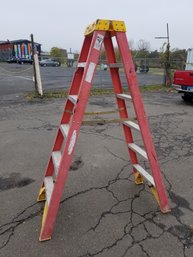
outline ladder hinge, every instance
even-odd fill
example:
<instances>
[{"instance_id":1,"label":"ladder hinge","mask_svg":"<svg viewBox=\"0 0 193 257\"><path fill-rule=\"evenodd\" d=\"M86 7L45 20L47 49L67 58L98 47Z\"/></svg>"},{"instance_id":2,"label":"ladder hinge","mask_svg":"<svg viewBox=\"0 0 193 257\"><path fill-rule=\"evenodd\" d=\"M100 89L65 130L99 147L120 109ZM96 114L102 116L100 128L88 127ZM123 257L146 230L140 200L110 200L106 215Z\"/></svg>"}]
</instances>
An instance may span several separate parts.
<instances>
[{"instance_id":1,"label":"ladder hinge","mask_svg":"<svg viewBox=\"0 0 193 257\"><path fill-rule=\"evenodd\" d=\"M89 35L90 34L96 30L109 31L113 31L126 32L126 27L124 21L109 20L105 20L99 19L97 20L86 28L85 35Z\"/></svg>"}]
</instances>

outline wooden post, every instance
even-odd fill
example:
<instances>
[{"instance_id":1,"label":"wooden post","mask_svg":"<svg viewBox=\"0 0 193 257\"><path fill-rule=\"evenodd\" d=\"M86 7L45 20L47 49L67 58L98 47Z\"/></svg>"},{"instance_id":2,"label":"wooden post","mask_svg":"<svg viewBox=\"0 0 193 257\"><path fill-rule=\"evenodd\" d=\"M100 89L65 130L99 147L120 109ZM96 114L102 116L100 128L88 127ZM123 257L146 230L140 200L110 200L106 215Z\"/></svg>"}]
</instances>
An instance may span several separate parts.
<instances>
[{"instance_id":1,"label":"wooden post","mask_svg":"<svg viewBox=\"0 0 193 257\"><path fill-rule=\"evenodd\" d=\"M31 38L32 50L33 66L34 74L34 83L36 92L41 96L43 96L42 84L41 79L39 64L38 56L37 51L34 45L34 41L33 34L31 34Z\"/></svg>"},{"instance_id":2,"label":"wooden post","mask_svg":"<svg viewBox=\"0 0 193 257\"><path fill-rule=\"evenodd\" d=\"M32 50L32 56L33 64L34 78L33 76L34 79L35 91L37 91L37 80L35 67L34 58L35 49L34 48L34 41L33 34L29 35L31 36L31 40Z\"/></svg>"}]
</instances>

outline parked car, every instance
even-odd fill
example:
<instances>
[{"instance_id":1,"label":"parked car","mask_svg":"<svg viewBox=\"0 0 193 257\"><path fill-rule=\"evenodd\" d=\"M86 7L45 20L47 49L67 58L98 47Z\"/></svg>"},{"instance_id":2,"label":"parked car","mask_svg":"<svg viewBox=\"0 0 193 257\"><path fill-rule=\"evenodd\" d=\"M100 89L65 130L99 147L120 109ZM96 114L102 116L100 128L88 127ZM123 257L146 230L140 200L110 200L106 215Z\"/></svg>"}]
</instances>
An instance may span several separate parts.
<instances>
[{"instance_id":1,"label":"parked car","mask_svg":"<svg viewBox=\"0 0 193 257\"><path fill-rule=\"evenodd\" d=\"M23 58L19 58L17 62L19 64L32 64L33 62L33 60L31 59Z\"/></svg>"},{"instance_id":2,"label":"parked car","mask_svg":"<svg viewBox=\"0 0 193 257\"><path fill-rule=\"evenodd\" d=\"M10 58L7 60L7 63L17 63L18 62L18 58L14 57Z\"/></svg>"},{"instance_id":3,"label":"parked car","mask_svg":"<svg viewBox=\"0 0 193 257\"><path fill-rule=\"evenodd\" d=\"M57 61L50 59L46 59L44 60L43 60L39 62L40 66L46 67L47 66L57 67L60 66L60 63Z\"/></svg>"},{"instance_id":4,"label":"parked car","mask_svg":"<svg viewBox=\"0 0 193 257\"><path fill-rule=\"evenodd\" d=\"M147 65L142 65L139 67L139 71L143 73L147 73L149 70L149 66Z\"/></svg>"},{"instance_id":5,"label":"parked car","mask_svg":"<svg viewBox=\"0 0 193 257\"><path fill-rule=\"evenodd\" d=\"M103 70L107 70L108 69L108 65L107 64L103 64L103 62L100 67L102 71Z\"/></svg>"}]
</instances>

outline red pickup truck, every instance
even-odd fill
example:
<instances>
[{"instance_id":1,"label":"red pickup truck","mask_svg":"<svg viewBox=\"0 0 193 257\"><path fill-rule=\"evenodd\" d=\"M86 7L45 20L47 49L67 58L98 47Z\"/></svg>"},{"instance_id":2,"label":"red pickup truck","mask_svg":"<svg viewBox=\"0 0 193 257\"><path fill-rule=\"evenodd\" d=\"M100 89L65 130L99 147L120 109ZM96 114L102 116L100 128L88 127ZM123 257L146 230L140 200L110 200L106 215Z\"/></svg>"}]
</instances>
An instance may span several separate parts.
<instances>
[{"instance_id":1,"label":"red pickup truck","mask_svg":"<svg viewBox=\"0 0 193 257\"><path fill-rule=\"evenodd\" d=\"M193 70L177 70L176 72L175 70L173 81L173 86L179 93L183 93L182 99L185 101L191 101L193 98Z\"/></svg>"}]
</instances>

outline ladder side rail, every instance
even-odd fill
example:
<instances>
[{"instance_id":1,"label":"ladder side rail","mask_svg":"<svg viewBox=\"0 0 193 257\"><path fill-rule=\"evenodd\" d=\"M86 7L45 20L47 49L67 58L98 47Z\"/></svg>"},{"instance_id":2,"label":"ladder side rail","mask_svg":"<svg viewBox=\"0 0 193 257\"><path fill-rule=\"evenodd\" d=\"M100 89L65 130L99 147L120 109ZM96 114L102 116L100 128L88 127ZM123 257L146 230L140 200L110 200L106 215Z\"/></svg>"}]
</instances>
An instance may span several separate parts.
<instances>
[{"instance_id":1,"label":"ladder side rail","mask_svg":"<svg viewBox=\"0 0 193 257\"><path fill-rule=\"evenodd\" d=\"M118 69L116 68L111 67L110 65L116 63L116 58L112 40L110 33L108 33L108 35L104 40L104 44L107 60L110 68L110 72L113 86L115 95L123 93L122 86ZM128 112L126 106L125 101L116 97L117 105L119 110L119 114L121 119L129 119ZM132 133L130 128L124 125L123 124L123 128L126 141L127 145L129 144L127 143L133 143L133 138ZM132 164L138 164L137 154L133 151L127 147L130 157ZM133 167L133 172L136 173L136 171Z\"/></svg>"},{"instance_id":2,"label":"ladder side rail","mask_svg":"<svg viewBox=\"0 0 193 257\"><path fill-rule=\"evenodd\" d=\"M92 40L92 36L86 36L85 35L84 40L80 53L79 57L77 61L78 63L81 62L86 62L87 60L88 55L90 47Z\"/></svg>"},{"instance_id":3,"label":"ladder side rail","mask_svg":"<svg viewBox=\"0 0 193 257\"><path fill-rule=\"evenodd\" d=\"M81 82L82 76L84 72L84 69L78 67L74 74L72 80L69 92L69 95L75 95L79 93L80 86L79 86ZM92 36L88 37L85 37L84 40L83 44L78 60L78 62L86 62L92 39Z\"/></svg>"},{"instance_id":4,"label":"ladder side rail","mask_svg":"<svg viewBox=\"0 0 193 257\"><path fill-rule=\"evenodd\" d=\"M73 121L72 119L71 125L62 156L61 161L59 168L57 177L55 183L49 206L47 208L46 217L43 225L41 230L40 237L41 240L45 240L51 236L53 229L58 210L59 206L60 200L62 196L64 185L65 184L75 148L76 143L80 132L80 128L82 120L90 92L93 80L94 74L96 70L97 65L103 40L105 35L105 31L97 31L97 30L93 32L92 40L89 51L87 60L87 64L84 71L81 83L81 88L79 96L79 100L76 105L76 110L73 116ZM98 41L102 38L102 41Z\"/></svg>"},{"instance_id":5,"label":"ladder side rail","mask_svg":"<svg viewBox=\"0 0 193 257\"><path fill-rule=\"evenodd\" d=\"M59 126L57 131L53 147L51 153L55 152L56 151L60 151L61 148L64 140L64 137L61 131L60 126ZM65 109L69 110L68 111L67 114L64 110L64 113L62 117L62 120L60 124L62 124L62 122L67 123L69 122L71 114L70 115L70 111L74 105L69 101L67 101ZM45 176L52 176L54 171L54 167L53 163L52 156L50 156L45 172ZM44 187L44 183L42 183L42 187Z\"/></svg>"},{"instance_id":6,"label":"ladder side rail","mask_svg":"<svg viewBox=\"0 0 193 257\"><path fill-rule=\"evenodd\" d=\"M80 86L82 78L84 71L85 70L81 68L77 68L73 75L72 81L70 87L68 95L77 95L79 94ZM89 51L92 38L91 36L89 37L85 37L84 40L80 54L78 60L78 62L84 62L87 60L88 52ZM61 124L65 123L69 123L72 113L73 107L74 109L74 104L67 100L64 108L64 112L61 120Z\"/></svg>"},{"instance_id":7,"label":"ladder side rail","mask_svg":"<svg viewBox=\"0 0 193 257\"><path fill-rule=\"evenodd\" d=\"M60 150L61 147L63 142L63 136L59 128L58 129L57 134L55 140L54 146L53 147L52 152L58 150ZM53 176L54 172L54 166L52 156L50 153L50 157L45 170L45 174L44 177L49 176ZM38 197L38 201L46 200L44 199L45 198L41 199L41 194L39 193ZM44 182L43 180L40 191L41 193L41 191L44 187Z\"/></svg>"},{"instance_id":8,"label":"ladder side rail","mask_svg":"<svg viewBox=\"0 0 193 257\"><path fill-rule=\"evenodd\" d=\"M69 123L72 115L73 107L74 109L74 104L68 100L67 100L65 105L64 110L60 124L67 123ZM56 135L54 143L52 150L52 152L57 151L59 151L61 148L64 140L64 136L63 136L59 125ZM48 162L45 173L45 176L50 176L53 174L54 168L52 158L52 156L51 156ZM80 84L81 79L82 77L83 71L79 70L77 71L76 71L74 76L73 81L71 85L72 90L70 91L74 92L75 90L73 86L73 84L75 80L77 81L77 85ZM44 183L42 183L42 188L44 185ZM77 89L76 90L77 92Z\"/></svg>"},{"instance_id":9,"label":"ladder side rail","mask_svg":"<svg viewBox=\"0 0 193 257\"><path fill-rule=\"evenodd\" d=\"M134 66L133 62L126 36L126 34L122 32L116 32L116 38L119 48L124 66L126 77L133 101L135 112L138 118L138 121L142 136L145 148L147 153L150 166L154 179L156 187L160 202L160 205L162 212L167 212L170 208L168 202L168 200L163 182L160 168L158 162L157 156L154 148L153 141L150 131L145 112L143 103L141 97Z\"/></svg>"},{"instance_id":10,"label":"ladder side rail","mask_svg":"<svg viewBox=\"0 0 193 257\"><path fill-rule=\"evenodd\" d=\"M72 80L69 92L69 96L71 94L78 94L83 73L84 72L83 69L77 69L74 74ZM62 116L60 124L66 123L70 123L69 122L71 118L74 105L72 102L68 101L66 101L66 103L64 107L64 111ZM93 37L85 37L79 58L79 61L85 61L87 58L88 53L90 46L92 38ZM52 150L52 152L60 150L64 139L60 129L60 127L59 127L57 132ZM54 168L52 158L52 156L51 156L48 162L47 167L45 172L45 176L50 176L53 174ZM43 188L44 184L44 182L42 185Z\"/></svg>"}]
</instances>

